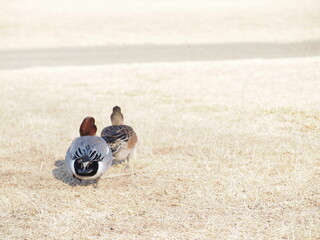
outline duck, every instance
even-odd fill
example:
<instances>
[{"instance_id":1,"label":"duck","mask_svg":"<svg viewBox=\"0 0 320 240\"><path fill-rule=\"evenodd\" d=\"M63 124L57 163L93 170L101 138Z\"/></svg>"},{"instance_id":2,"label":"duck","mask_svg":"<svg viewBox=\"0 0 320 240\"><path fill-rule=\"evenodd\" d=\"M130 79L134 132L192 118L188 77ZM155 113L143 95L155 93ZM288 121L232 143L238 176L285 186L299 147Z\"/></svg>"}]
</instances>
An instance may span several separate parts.
<instances>
[{"instance_id":1,"label":"duck","mask_svg":"<svg viewBox=\"0 0 320 240\"><path fill-rule=\"evenodd\" d=\"M112 125L106 127L102 130L100 135L106 142L110 146L113 156L113 164L125 161L127 162L126 168L130 168L129 163L130 158L133 154L138 142L137 134L135 132L132 127L124 124L124 119L120 106L116 106L112 108L112 113L110 117Z\"/></svg>"},{"instance_id":2,"label":"duck","mask_svg":"<svg viewBox=\"0 0 320 240\"><path fill-rule=\"evenodd\" d=\"M95 124L95 119L92 117L86 117L81 124L79 129L80 137L75 138L72 142L66 153L65 162L68 170L71 175L75 178L82 180L98 180L110 167L112 163L112 152L110 148L107 144L105 140L100 137L95 135L97 131L97 128Z\"/></svg>"}]
</instances>

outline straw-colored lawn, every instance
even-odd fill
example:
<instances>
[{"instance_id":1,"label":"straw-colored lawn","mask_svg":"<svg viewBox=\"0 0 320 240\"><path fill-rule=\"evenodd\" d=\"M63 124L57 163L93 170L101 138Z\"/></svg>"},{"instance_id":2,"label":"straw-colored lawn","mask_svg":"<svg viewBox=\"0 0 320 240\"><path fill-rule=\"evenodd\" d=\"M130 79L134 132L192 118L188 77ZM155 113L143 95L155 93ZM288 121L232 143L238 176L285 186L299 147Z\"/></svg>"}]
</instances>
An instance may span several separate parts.
<instances>
[{"instance_id":1,"label":"straw-colored lawn","mask_svg":"<svg viewBox=\"0 0 320 240\"><path fill-rule=\"evenodd\" d=\"M104 46L110 44L120 45L159 44L170 44L174 45L187 44L248 42L271 42L278 41L287 42L311 40L318 40L320 36L320 5L319 0L203 0L196 1L192 0L163 0L159 1L141 0L132 1L128 0L53 0L1 0L0 5L0 49L20 49L91 46Z\"/></svg>"},{"instance_id":2,"label":"straw-colored lawn","mask_svg":"<svg viewBox=\"0 0 320 240\"><path fill-rule=\"evenodd\" d=\"M97 67L32 68L23 70L0 70L1 120L1 168L0 225L1 239L318 239L320 235L320 93L320 57L303 59L228 61L204 63L114 65ZM99 184L97 189L90 185L80 183L67 174L64 164L65 153L72 139L78 135L78 129L83 117L95 116L99 132L110 123L109 116L114 105L121 106L125 115L125 122L135 128L140 142L131 170L125 170L123 166L112 167Z\"/></svg>"},{"instance_id":3,"label":"straw-colored lawn","mask_svg":"<svg viewBox=\"0 0 320 240\"><path fill-rule=\"evenodd\" d=\"M320 239L320 58L317 54L320 36L320 0L204 0L196 1L186 0L140 1L120 0L54 0L1 0L0 5L0 190L0 239L10 240L125 239L246 239ZM85 116L95 117L99 133L110 121L111 109L116 105L121 107L127 124L132 126L138 134L139 144L131 170L125 170L123 165L112 167L100 181L98 187L75 180L67 173L64 163L65 154L73 138L77 137L80 124ZM101 49L116 54L117 49L123 50L120 55L126 61L126 49L132 49L130 64L115 64L94 54ZM189 45L204 50L211 46L222 56L198 57L193 59L186 53ZM152 50L146 59L168 62L137 63L145 46ZM166 56L160 49L174 49L182 51L181 58ZM270 56L278 59L263 59Z\"/></svg>"}]
</instances>

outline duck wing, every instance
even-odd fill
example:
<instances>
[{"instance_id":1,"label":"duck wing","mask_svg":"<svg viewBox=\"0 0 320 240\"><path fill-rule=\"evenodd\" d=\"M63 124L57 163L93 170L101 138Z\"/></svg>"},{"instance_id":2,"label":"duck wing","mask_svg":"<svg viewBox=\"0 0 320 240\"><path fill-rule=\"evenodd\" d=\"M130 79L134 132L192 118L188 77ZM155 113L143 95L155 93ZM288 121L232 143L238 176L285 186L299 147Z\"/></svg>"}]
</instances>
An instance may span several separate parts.
<instances>
[{"instance_id":1,"label":"duck wing","mask_svg":"<svg viewBox=\"0 0 320 240\"><path fill-rule=\"evenodd\" d=\"M113 153L116 153L124 143L128 142L128 140L133 136L131 135L135 134L133 129L129 126L125 125L113 125L103 129L101 133L101 137L107 142L111 149Z\"/></svg>"},{"instance_id":2,"label":"duck wing","mask_svg":"<svg viewBox=\"0 0 320 240\"><path fill-rule=\"evenodd\" d=\"M82 136L84 137L79 137L74 140L71 145L68 151L70 158L74 160L76 159L83 158L87 159L87 161L100 161L108 154L109 150L108 146L105 146L104 141L100 137L92 136Z\"/></svg>"},{"instance_id":3,"label":"duck wing","mask_svg":"<svg viewBox=\"0 0 320 240\"><path fill-rule=\"evenodd\" d=\"M73 140L67 152L65 159L67 168L69 172L81 179L88 178L96 179L100 176L111 166L112 162L112 154L110 149L105 140L97 136L82 136Z\"/></svg>"}]
</instances>

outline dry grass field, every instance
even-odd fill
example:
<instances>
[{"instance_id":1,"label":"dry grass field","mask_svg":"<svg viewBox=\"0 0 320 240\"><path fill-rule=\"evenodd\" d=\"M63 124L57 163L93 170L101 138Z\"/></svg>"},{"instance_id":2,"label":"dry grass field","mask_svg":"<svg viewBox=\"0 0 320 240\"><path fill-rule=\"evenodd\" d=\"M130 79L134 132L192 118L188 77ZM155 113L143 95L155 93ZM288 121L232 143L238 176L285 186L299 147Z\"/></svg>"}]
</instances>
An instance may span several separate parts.
<instances>
[{"instance_id":1,"label":"dry grass field","mask_svg":"<svg viewBox=\"0 0 320 240\"><path fill-rule=\"evenodd\" d=\"M35 54L73 48L72 58L81 57L81 47L111 46L146 46L167 45L171 47L191 44L234 43L266 43L266 49L274 43L304 42L313 41L312 49L319 52L320 24L318 0L255 1L251 0L232 1L228 0L202 1L201 5L191 1L162 1L156 5L144 0L132 6L128 0L114 1L50 1L6 0L0 2L0 123L0 239L54 239L58 240L115 239L288 239L320 239L320 56L307 56L301 47L289 58L281 57L286 50L271 53L278 58L268 59L258 55L245 59L228 53L226 58L170 61L170 55L165 61L135 62L134 57L127 63L104 64L100 63L71 64L74 59L63 62L63 57L55 59L56 64L48 66ZM127 124L132 126L138 134L139 145L129 171L122 165L112 166L95 189L93 184L75 180L67 173L64 163L65 154L72 140L79 135L78 131L81 121L87 116L95 117L99 133L110 121L111 110L114 105L121 106ZM29 64L11 61L27 48L36 60Z\"/></svg>"},{"instance_id":2,"label":"dry grass field","mask_svg":"<svg viewBox=\"0 0 320 240\"><path fill-rule=\"evenodd\" d=\"M1 198L0 229L2 239L318 239L320 235L320 140L320 84L320 58L276 60L223 61L212 63L156 64L119 65L96 67L40 68L12 71L1 71ZM63 160L70 141L78 135L78 128L83 118L89 115L96 118L99 131L110 122L109 117L111 109L116 104L121 105L125 114L125 122L136 129L140 143L131 171L123 170L124 166L112 167L97 189L74 180L67 174Z\"/></svg>"},{"instance_id":3,"label":"dry grass field","mask_svg":"<svg viewBox=\"0 0 320 240\"><path fill-rule=\"evenodd\" d=\"M57 0L53 1L45 0L1 0L0 5L0 49L42 48L55 47L104 46L110 44L125 44L129 45L153 43L158 44L170 44L174 45L200 43L252 42L253 41L262 42L283 41L287 42L319 39L320 31L319 27L320 17L319 11L320 5L318 0L203 0L196 1L192 0L163 0L159 1L139 0L133 2L129 0L93 0L89 1L83 0Z\"/></svg>"}]
</instances>

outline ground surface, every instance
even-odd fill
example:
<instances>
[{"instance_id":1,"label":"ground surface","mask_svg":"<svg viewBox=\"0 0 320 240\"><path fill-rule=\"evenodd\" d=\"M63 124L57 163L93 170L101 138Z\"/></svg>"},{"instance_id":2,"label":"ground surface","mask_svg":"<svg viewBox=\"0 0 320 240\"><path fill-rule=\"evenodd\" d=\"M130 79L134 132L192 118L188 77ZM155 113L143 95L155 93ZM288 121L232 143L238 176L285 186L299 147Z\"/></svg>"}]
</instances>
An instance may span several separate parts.
<instances>
[{"instance_id":1,"label":"ground surface","mask_svg":"<svg viewBox=\"0 0 320 240\"><path fill-rule=\"evenodd\" d=\"M198 4L184 1L163 1L154 5L146 1L140 1L132 7L128 1L109 2L105 1L1 1L0 30L0 122L0 165L0 225L1 239L320 239L320 57L319 50L320 28L319 3L315 1L268 1L268 4L256 1L204 1ZM78 134L79 125L85 116L95 116L99 132L110 123L109 117L114 104L122 107L126 123L134 128L138 134L139 144L131 170L125 170L123 165L112 167L95 189L92 184L80 183L67 174L64 163L64 157L70 143Z\"/></svg>"}]
</instances>

